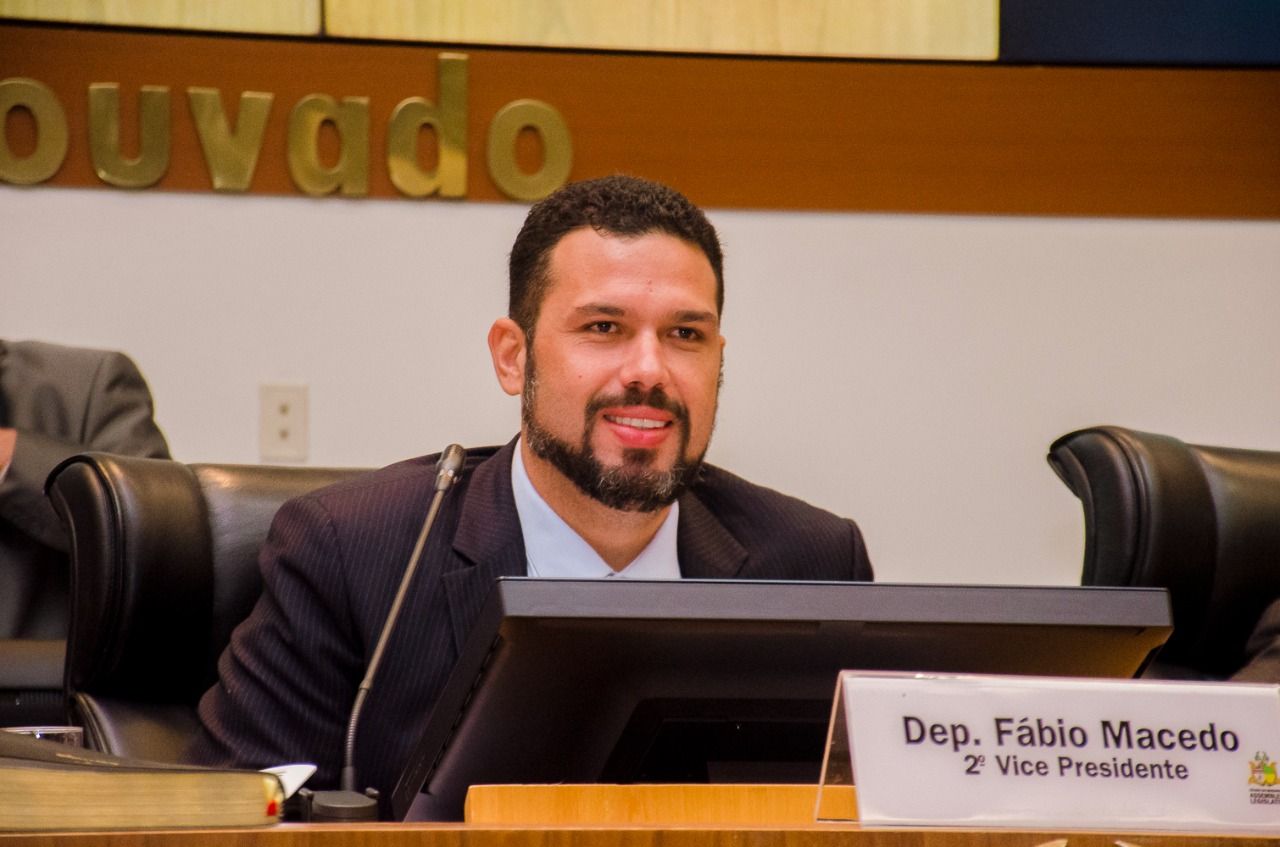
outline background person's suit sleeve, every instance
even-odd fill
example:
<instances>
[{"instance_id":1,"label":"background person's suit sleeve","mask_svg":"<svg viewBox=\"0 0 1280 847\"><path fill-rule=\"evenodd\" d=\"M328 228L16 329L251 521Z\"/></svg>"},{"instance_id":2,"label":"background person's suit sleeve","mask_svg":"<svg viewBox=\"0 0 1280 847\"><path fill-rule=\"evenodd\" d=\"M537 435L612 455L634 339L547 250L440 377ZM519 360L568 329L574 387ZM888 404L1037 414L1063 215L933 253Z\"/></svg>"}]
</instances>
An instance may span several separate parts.
<instances>
[{"instance_id":1,"label":"background person's suit sleeve","mask_svg":"<svg viewBox=\"0 0 1280 847\"><path fill-rule=\"evenodd\" d=\"M12 461L0 487L0 517L47 546L66 552L68 546L65 531L42 490L47 476L60 461L77 452L96 450L163 459L169 455L165 438L154 421L152 399L144 378L131 360L122 353L57 347L35 343L13 344L5 361L4 392L11 427L19 433Z\"/></svg>"},{"instance_id":2,"label":"background person's suit sleeve","mask_svg":"<svg viewBox=\"0 0 1280 847\"><path fill-rule=\"evenodd\" d=\"M1247 664L1232 677L1233 681L1272 683L1280 683L1280 600L1276 600L1267 609L1262 616L1247 644L1246 653L1250 658Z\"/></svg>"}]
</instances>

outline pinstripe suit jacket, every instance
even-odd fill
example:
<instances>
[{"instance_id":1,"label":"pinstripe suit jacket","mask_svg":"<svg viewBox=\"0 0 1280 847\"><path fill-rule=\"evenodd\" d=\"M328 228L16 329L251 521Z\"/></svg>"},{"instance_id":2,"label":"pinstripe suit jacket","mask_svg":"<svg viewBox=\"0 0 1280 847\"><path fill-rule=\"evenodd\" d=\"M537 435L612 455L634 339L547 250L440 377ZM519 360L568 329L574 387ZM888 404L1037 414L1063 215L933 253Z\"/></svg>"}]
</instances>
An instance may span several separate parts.
<instances>
[{"instance_id":1,"label":"pinstripe suit jacket","mask_svg":"<svg viewBox=\"0 0 1280 847\"><path fill-rule=\"evenodd\" d=\"M206 765L255 767L305 760L319 765L311 788L336 786L346 724L357 689L416 539L435 485L435 455L400 463L288 502L277 514L261 557L264 594L219 661L219 682L200 700L201 733L190 758ZM496 577L526 574L525 551L510 483L513 442L503 447L469 450L466 472L442 506L361 718L356 765L361 785L373 785L388 797ZM678 552L682 574L689 578L820 580L870 580L873 574L856 524L709 466L680 501Z\"/></svg>"}]
</instances>

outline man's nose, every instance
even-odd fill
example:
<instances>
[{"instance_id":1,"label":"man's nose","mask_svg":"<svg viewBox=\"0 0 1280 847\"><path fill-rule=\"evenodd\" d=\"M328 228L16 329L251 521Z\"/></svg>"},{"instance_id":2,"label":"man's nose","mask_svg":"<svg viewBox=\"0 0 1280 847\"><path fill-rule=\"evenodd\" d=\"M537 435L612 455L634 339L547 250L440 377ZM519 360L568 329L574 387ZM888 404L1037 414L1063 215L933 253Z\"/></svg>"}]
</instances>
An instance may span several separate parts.
<instances>
[{"instance_id":1,"label":"man's nose","mask_svg":"<svg viewBox=\"0 0 1280 847\"><path fill-rule=\"evenodd\" d=\"M659 338L654 335L643 334L637 336L627 347L626 355L621 369L620 378L624 386L637 385L647 389L666 385L668 378L666 352Z\"/></svg>"}]
</instances>

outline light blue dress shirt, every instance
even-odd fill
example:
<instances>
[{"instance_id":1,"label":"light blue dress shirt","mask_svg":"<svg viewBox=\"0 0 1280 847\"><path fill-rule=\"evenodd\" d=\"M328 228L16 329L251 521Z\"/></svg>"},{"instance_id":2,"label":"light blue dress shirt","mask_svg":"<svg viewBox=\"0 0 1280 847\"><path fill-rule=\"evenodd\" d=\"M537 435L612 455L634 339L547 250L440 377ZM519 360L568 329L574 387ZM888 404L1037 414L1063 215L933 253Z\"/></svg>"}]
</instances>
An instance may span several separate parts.
<instances>
[{"instance_id":1,"label":"light blue dress shirt","mask_svg":"<svg viewBox=\"0 0 1280 847\"><path fill-rule=\"evenodd\" d=\"M623 569L615 572L587 542L580 536L550 507L533 486L522 460L521 443L517 442L511 470L512 488L525 546L529 576L544 578L593 578L680 579L677 546L679 503L673 503L663 523L648 545Z\"/></svg>"}]
</instances>

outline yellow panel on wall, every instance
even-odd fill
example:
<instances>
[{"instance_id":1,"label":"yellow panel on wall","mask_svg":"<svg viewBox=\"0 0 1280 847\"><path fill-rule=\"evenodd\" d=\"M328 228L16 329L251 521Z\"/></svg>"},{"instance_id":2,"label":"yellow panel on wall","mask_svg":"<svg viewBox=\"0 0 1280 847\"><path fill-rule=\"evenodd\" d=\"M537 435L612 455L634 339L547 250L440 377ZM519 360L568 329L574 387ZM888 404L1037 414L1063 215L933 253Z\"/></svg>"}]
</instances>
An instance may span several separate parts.
<instances>
[{"instance_id":1,"label":"yellow panel on wall","mask_svg":"<svg viewBox=\"0 0 1280 847\"><path fill-rule=\"evenodd\" d=\"M735 0L654 0L644 3L618 3L614 0L325 0L327 33L335 36L461 43L606 49L925 59L994 60L998 53L999 0Z\"/></svg>"},{"instance_id":2,"label":"yellow panel on wall","mask_svg":"<svg viewBox=\"0 0 1280 847\"><path fill-rule=\"evenodd\" d=\"M218 31L300 35L318 35L321 29L321 0L219 0L215 3L204 0L0 0L0 17L34 20Z\"/></svg>"}]
</instances>

